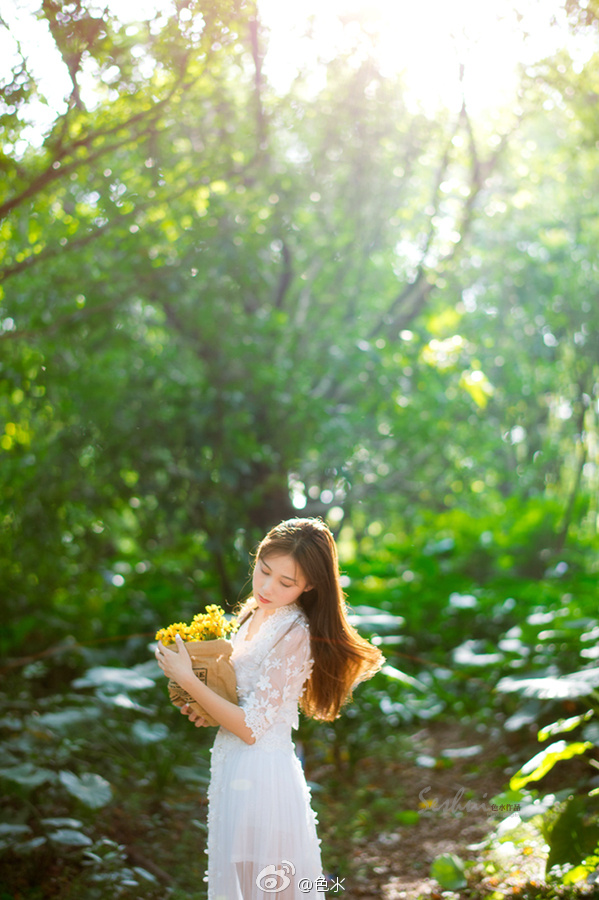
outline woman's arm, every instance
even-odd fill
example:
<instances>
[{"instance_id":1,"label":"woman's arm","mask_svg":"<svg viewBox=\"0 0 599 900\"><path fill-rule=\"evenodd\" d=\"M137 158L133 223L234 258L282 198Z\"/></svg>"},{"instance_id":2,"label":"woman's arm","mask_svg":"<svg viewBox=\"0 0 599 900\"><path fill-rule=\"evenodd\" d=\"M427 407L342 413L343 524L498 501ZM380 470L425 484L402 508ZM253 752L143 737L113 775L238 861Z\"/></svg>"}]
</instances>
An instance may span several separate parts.
<instances>
[{"instance_id":1,"label":"woman's arm","mask_svg":"<svg viewBox=\"0 0 599 900\"><path fill-rule=\"evenodd\" d=\"M211 716L223 727L242 739L246 744L255 744L255 738L251 730L246 724L244 712L240 707L221 697L209 688L195 676L187 649L183 641L177 636L178 653L167 649L160 641L155 654L159 665L165 675L175 681L185 691Z\"/></svg>"}]
</instances>

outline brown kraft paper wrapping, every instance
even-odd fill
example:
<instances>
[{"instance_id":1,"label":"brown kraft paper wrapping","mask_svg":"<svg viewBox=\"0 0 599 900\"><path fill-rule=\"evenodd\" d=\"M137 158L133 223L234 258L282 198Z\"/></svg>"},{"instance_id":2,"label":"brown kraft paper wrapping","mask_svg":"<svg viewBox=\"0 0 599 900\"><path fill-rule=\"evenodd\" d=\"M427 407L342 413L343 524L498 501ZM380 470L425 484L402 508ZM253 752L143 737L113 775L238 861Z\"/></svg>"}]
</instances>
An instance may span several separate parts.
<instances>
[{"instance_id":1,"label":"brown kraft paper wrapping","mask_svg":"<svg viewBox=\"0 0 599 900\"><path fill-rule=\"evenodd\" d=\"M228 640L222 639L201 641L192 641L184 643L191 658L194 674L213 691L238 706L235 671L230 660L232 645ZM204 718L209 725L219 725L214 719L174 681L169 680L168 685L169 696L173 704L179 708L188 703L194 711ZM178 652L177 644L170 648Z\"/></svg>"}]
</instances>

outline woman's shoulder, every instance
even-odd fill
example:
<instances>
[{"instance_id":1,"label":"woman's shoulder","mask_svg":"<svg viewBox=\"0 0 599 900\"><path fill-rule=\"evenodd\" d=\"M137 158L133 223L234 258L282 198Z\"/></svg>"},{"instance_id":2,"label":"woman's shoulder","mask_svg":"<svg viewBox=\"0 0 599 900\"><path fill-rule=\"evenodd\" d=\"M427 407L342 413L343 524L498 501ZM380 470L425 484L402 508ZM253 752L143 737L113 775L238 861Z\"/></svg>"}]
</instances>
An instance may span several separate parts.
<instances>
[{"instance_id":1,"label":"woman's shoulder","mask_svg":"<svg viewBox=\"0 0 599 900\"><path fill-rule=\"evenodd\" d=\"M309 621L307 615L298 603L294 603L276 610L272 618L272 621L278 634L286 634L290 635L294 634L308 637L310 632Z\"/></svg>"},{"instance_id":2,"label":"woman's shoulder","mask_svg":"<svg viewBox=\"0 0 599 900\"><path fill-rule=\"evenodd\" d=\"M275 615L290 622L295 621L307 627L309 626L308 618L305 612L300 605L297 601L282 607L275 611Z\"/></svg>"}]
</instances>

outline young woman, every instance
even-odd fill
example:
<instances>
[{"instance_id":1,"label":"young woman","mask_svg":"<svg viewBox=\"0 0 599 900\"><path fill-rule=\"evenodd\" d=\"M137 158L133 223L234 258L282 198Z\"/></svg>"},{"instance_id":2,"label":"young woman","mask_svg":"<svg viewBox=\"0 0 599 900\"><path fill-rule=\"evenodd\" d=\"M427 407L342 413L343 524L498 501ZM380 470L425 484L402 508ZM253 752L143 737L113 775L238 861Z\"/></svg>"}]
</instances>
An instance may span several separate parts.
<instances>
[{"instance_id":1,"label":"young woman","mask_svg":"<svg viewBox=\"0 0 599 900\"><path fill-rule=\"evenodd\" d=\"M268 900L274 895L285 900L324 898L320 851L309 792L290 734L298 723L298 705L307 716L324 720L335 719L357 683L372 676L382 665L382 653L357 634L348 621L340 583L336 544L328 527L319 519L290 519L273 528L259 545L253 572L253 594L239 613L240 628L233 636L232 661L236 672L239 707L220 697L195 677L184 643L180 640L177 654L160 644L155 653L165 675L179 683L220 725L212 751L208 822L208 900ZM185 706L182 711L197 725L205 724L202 719Z\"/></svg>"}]
</instances>

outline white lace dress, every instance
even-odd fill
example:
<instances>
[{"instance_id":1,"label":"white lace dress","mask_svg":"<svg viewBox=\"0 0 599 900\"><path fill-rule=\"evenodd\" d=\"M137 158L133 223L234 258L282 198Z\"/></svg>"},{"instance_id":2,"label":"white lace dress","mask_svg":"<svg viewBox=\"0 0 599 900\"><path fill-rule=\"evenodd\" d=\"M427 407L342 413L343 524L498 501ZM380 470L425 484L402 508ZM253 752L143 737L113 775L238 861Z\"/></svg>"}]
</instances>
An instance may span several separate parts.
<instances>
[{"instance_id":1,"label":"white lace dress","mask_svg":"<svg viewBox=\"0 0 599 900\"><path fill-rule=\"evenodd\" d=\"M323 898L320 847L316 832L316 818L311 808L309 790L291 738L291 730L298 726L298 700L312 667L308 621L299 605L295 603L276 610L265 618L256 634L247 640L250 617L233 637L232 661L236 670L239 704L244 711L246 722L256 740L251 746L224 728L219 728L211 754L211 778L209 790L208 835L208 900L299 900Z\"/></svg>"}]
</instances>

